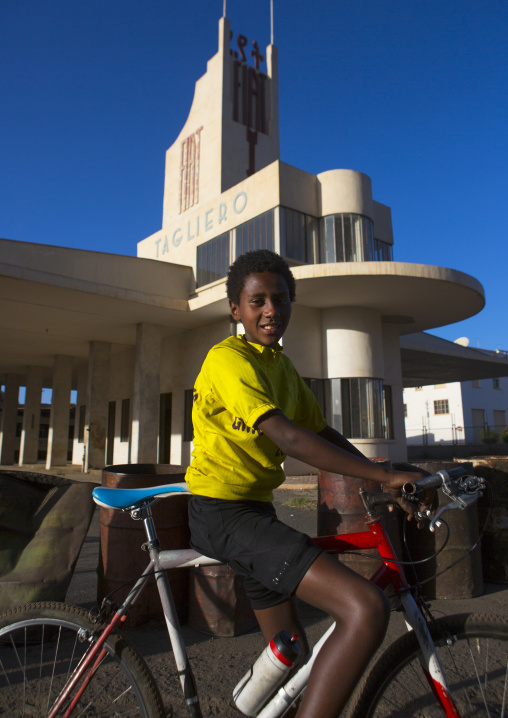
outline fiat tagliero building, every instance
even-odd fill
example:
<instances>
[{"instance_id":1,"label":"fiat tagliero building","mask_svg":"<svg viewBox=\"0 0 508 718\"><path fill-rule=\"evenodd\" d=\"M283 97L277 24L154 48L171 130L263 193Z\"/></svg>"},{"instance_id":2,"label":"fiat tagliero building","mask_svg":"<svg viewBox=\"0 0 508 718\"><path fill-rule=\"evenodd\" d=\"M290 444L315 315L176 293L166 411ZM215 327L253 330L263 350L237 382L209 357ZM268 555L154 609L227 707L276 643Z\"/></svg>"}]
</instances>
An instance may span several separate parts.
<instances>
[{"instance_id":1,"label":"fiat tagliero building","mask_svg":"<svg viewBox=\"0 0 508 718\"><path fill-rule=\"evenodd\" d=\"M257 43L231 32L227 18L219 20L219 47L196 86L192 106L183 129L167 152L162 229L138 243L137 258L1 240L1 333L0 380L5 386L0 453L0 464L36 462L42 386L53 388L46 467L67 461L70 391L78 390L71 462L90 468L127 462L189 464L192 446L192 386L208 348L241 328L232 325L224 287L228 267L242 252L265 247L281 254L293 268L298 292L291 323L283 341L285 350L321 402L329 422L348 437L369 457L406 458L402 393L406 358L419 382L426 371L425 350L406 356L400 342L410 333L417 344L419 332L467 318L484 307L483 287L471 276L443 267L393 262L391 209L373 199L371 179L360 172L335 168L315 176L279 161L279 138L277 51L272 44L262 53ZM508 375L508 361L500 359L476 365L471 350L461 363L454 350L455 378ZM15 438L18 386L27 387L20 438ZM307 473L312 469L288 458L286 473ZM444 350L429 376L434 382L448 360Z\"/></svg>"}]
</instances>

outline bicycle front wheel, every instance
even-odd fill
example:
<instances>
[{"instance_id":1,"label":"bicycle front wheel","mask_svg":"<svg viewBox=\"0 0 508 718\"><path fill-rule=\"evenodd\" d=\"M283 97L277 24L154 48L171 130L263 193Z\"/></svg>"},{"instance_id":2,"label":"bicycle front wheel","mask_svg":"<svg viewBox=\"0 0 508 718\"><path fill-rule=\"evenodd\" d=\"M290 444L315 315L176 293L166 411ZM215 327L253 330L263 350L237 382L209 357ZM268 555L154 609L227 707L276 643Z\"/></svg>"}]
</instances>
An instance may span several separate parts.
<instances>
[{"instance_id":1,"label":"bicycle front wheel","mask_svg":"<svg viewBox=\"0 0 508 718\"><path fill-rule=\"evenodd\" d=\"M468 614L462 614L439 619L433 624L428 624L450 691L461 718L508 718L508 622L505 618ZM355 692L356 699L351 714L353 718L443 718L443 713L426 679L419 661L421 650L412 630L392 644L380 658Z\"/></svg>"},{"instance_id":2,"label":"bicycle front wheel","mask_svg":"<svg viewBox=\"0 0 508 718\"><path fill-rule=\"evenodd\" d=\"M87 611L61 603L27 604L0 615L0 716L39 718L46 718L59 695L83 657L93 644L98 625L91 623ZM73 712L71 716L112 716L154 718L163 718L164 713L161 699L147 666L137 652L118 635L111 633L105 644L107 654ZM64 709L58 715L64 715Z\"/></svg>"}]
</instances>

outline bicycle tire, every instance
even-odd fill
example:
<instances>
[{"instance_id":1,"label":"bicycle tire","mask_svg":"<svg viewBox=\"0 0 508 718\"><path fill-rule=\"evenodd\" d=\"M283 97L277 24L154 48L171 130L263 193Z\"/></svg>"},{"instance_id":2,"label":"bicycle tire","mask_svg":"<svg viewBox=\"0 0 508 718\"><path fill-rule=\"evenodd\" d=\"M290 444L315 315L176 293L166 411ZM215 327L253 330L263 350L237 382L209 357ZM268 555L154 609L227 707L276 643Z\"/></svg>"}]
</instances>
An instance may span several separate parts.
<instances>
[{"instance_id":1,"label":"bicycle tire","mask_svg":"<svg viewBox=\"0 0 508 718\"><path fill-rule=\"evenodd\" d=\"M91 644L88 636L99 627L92 623L86 611L63 603L44 602L25 605L3 613L0 617L0 716L36 718L45 718L81 658ZM152 718L161 718L165 715L161 698L152 676L142 657L119 634L112 632L105 643L107 655L71 716L90 716L108 718L112 716Z\"/></svg>"},{"instance_id":2,"label":"bicycle tire","mask_svg":"<svg viewBox=\"0 0 508 718\"><path fill-rule=\"evenodd\" d=\"M442 618L428 624L451 693L461 718L498 718L508 712L508 620L501 617L470 614L459 614ZM351 718L440 718L444 715L426 679L419 663L420 647L412 630L394 642L381 656L357 688L352 703ZM446 644L451 637L451 645Z\"/></svg>"}]
</instances>

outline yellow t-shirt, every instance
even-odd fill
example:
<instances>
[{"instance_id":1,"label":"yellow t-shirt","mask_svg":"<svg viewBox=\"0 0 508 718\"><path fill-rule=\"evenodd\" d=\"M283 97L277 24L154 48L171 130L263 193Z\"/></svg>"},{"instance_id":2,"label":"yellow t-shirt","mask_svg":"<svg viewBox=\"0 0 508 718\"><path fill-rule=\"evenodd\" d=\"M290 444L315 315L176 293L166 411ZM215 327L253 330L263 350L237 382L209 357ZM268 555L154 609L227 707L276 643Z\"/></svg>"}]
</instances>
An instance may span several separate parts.
<instances>
[{"instance_id":1,"label":"yellow t-shirt","mask_svg":"<svg viewBox=\"0 0 508 718\"><path fill-rule=\"evenodd\" d=\"M281 347L269 348L248 342L243 336L229 338L210 349L195 384L193 410L194 442L193 461L186 474L186 480L193 493L220 499L271 501L274 497L272 491L282 483L285 477L281 465L286 457L271 440L255 427L258 420L270 410L277 409L297 425L317 433L326 427L326 422L314 396L297 372L289 358L283 354Z\"/></svg>"}]
</instances>

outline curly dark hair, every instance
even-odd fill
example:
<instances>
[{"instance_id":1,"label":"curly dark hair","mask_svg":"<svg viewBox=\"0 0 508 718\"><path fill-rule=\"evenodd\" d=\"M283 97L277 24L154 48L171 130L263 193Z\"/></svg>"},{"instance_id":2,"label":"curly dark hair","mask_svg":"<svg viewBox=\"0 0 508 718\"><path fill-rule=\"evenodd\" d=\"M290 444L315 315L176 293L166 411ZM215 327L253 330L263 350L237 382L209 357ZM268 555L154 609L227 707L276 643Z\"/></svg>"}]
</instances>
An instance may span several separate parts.
<instances>
[{"instance_id":1,"label":"curly dark hair","mask_svg":"<svg viewBox=\"0 0 508 718\"><path fill-rule=\"evenodd\" d=\"M228 273L226 286L228 299L237 305L240 300L240 294L244 286L245 278L249 275L254 273L269 272L275 273L280 275L285 279L288 286L290 298L291 302L295 301L296 290L295 289L295 280L287 263L281 256L269 250L264 249L260 249L241 254L230 267Z\"/></svg>"}]
</instances>

